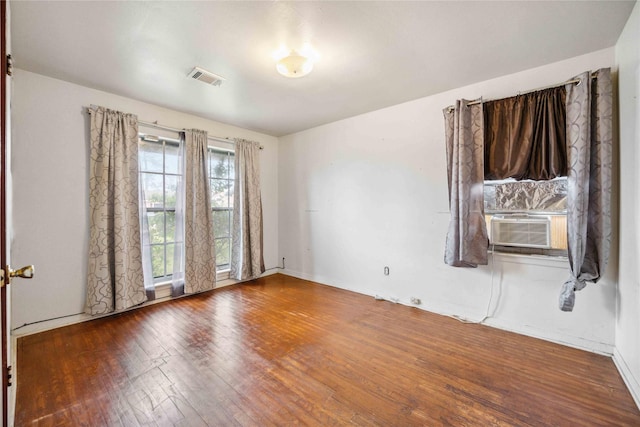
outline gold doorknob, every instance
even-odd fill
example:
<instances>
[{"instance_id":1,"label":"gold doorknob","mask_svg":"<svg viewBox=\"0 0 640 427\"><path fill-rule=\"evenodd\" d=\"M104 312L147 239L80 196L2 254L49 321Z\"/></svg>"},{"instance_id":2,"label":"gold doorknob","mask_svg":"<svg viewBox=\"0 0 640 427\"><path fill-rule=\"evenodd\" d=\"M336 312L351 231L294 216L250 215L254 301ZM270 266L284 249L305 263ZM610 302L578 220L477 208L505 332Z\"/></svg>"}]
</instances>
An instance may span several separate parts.
<instances>
[{"instance_id":1,"label":"gold doorknob","mask_svg":"<svg viewBox=\"0 0 640 427\"><path fill-rule=\"evenodd\" d=\"M0 269L0 288L10 284L11 278L16 277L24 278L29 279L33 278L35 273L35 268L32 264L21 268L17 270L12 270L10 266L6 265L5 269Z\"/></svg>"},{"instance_id":2,"label":"gold doorknob","mask_svg":"<svg viewBox=\"0 0 640 427\"><path fill-rule=\"evenodd\" d=\"M17 277L29 279L33 278L35 273L35 269L34 265L29 265L21 268L17 270L12 270L8 265L7 269L9 272L9 276L12 277Z\"/></svg>"}]
</instances>

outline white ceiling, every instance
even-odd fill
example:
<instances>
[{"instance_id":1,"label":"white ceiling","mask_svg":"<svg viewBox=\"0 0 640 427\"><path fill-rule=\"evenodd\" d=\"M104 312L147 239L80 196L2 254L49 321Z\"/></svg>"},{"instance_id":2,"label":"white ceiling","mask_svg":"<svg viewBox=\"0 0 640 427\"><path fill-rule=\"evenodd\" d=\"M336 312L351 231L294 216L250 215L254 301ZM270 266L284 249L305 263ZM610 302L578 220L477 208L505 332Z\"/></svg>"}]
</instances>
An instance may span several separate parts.
<instances>
[{"instance_id":1,"label":"white ceiling","mask_svg":"<svg viewBox=\"0 0 640 427\"><path fill-rule=\"evenodd\" d=\"M633 8L635 1L449 2L279 2L55 2L11 1L12 47L15 67L237 126L279 136L436 93L613 46ZM305 42L309 42L322 56L310 76L290 80L277 74L272 53L282 45L297 49ZM196 65L227 78L221 87L213 87L186 77L189 71Z\"/></svg>"}]
</instances>

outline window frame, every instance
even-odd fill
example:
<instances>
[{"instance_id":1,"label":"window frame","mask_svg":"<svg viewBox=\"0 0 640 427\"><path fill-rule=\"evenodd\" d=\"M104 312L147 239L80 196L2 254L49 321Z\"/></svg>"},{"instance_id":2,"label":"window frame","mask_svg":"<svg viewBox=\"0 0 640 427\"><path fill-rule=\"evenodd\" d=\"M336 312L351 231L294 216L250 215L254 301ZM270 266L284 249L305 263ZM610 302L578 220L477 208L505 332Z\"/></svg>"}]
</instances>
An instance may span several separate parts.
<instances>
[{"instance_id":1,"label":"window frame","mask_svg":"<svg viewBox=\"0 0 640 427\"><path fill-rule=\"evenodd\" d=\"M167 245L184 244L184 242L167 242L167 229L166 212L173 212L175 217L175 207L168 209L166 205L165 176L183 177L183 173L166 173L166 142L180 146L181 141L175 138L143 132L138 133L138 144L146 143L162 145L162 172L144 171L141 166L138 171L141 187L143 183L143 174L162 176L162 182L163 194L162 207L146 207L147 213L164 213L163 230L164 241L160 243L149 242L151 252L153 247L163 246L164 258L163 269L165 275L152 278L157 289L171 282L173 275L173 271L167 271ZM231 175L229 167L226 178L212 177L211 170L210 153L227 153L227 162L234 162L235 150L211 144L211 139L207 145L210 192L210 198L213 198L211 185L213 180L227 180L227 207L214 207L212 202L212 215L216 212L229 212L229 234L219 237L214 235L214 251L216 248L215 243L219 240L228 240L229 247L228 252L229 262L224 264L217 264L218 256L216 252L216 280L225 280L230 278L230 270L232 235L233 217L233 193L228 190L234 190L235 176Z\"/></svg>"},{"instance_id":2,"label":"window frame","mask_svg":"<svg viewBox=\"0 0 640 427\"><path fill-rule=\"evenodd\" d=\"M167 234L167 212L173 212L175 222L176 214L176 206L167 208L166 197L166 176L177 177L178 182L184 175L181 173L167 173L166 148L167 142L179 148L181 141L177 139L161 136L157 136L144 133L139 133L138 137L139 141L139 146L143 143L162 145L162 172L152 171L144 171L140 165L139 168L140 185L143 186L143 175L153 175L162 177L162 207L145 207L147 214L147 224L149 221L148 213L163 213L163 243L153 243L150 238L149 244L151 253L151 260L153 264L153 248L163 246L163 270L164 274L161 276L153 276L154 285L164 284L171 281L173 277L173 270L168 272L167 263L168 245L174 245L183 244L185 243L173 240L168 241Z\"/></svg>"},{"instance_id":3,"label":"window frame","mask_svg":"<svg viewBox=\"0 0 640 427\"><path fill-rule=\"evenodd\" d=\"M223 236L219 236L214 233L214 248L217 247L217 241L228 240L228 258L229 262L225 264L218 264L218 254L216 249L216 270L218 275L227 276L222 278L229 278L232 246L233 222L233 191L235 188L235 174L231 177L231 166L227 167L227 177L214 177L211 168L211 155L215 153L218 154L225 154L229 165L235 160L235 152L233 149L223 148L216 146L208 145L209 179L211 197L213 200L213 181L227 181L227 200L226 207L221 207L211 206L212 212L212 217L218 212L228 212L228 235Z\"/></svg>"}]
</instances>

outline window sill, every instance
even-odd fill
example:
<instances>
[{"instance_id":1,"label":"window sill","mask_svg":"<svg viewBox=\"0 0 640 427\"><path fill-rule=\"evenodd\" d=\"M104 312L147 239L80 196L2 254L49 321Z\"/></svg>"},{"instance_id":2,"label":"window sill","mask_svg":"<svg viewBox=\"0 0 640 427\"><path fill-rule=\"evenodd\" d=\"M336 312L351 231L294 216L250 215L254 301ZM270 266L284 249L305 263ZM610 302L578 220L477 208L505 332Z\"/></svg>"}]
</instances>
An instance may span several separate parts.
<instances>
[{"instance_id":1,"label":"window sill","mask_svg":"<svg viewBox=\"0 0 640 427\"><path fill-rule=\"evenodd\" d=\"M155 283L155 295L156 299L158 299L171 296L172 285L170 281L165 282Z\"/></svg>"},{"instance_id":2,"label":"window sill","mask_svg":"<svg viewBox=\"0 0 640 427\"><path fill-rule=\"evenodd\" d=\"M217 271L216 276L216 280L219 281L226 280L230 279L230 269L226 269L228 270L223 270Z\"/></svg>"},{"instance_id":3,"label":"window sill","mask_svg":"<svg viewBox=\"0 0 640 427\"><path fill-rule=\"evenodd\" d=\"M489 254L492 259L496 258L501 262L520 264L534 265L565 269L568 268L568 257L564 256L539 255L537 254L525 254L509 253L489 250Z\"/></svg>"},{"instance_id":4,"label":"window sill","mask_svg":"<svg viewBox=\"0 0 640 427\"><path fill-rule=\"evenodd\" d=\"M172 281L162 281L164 282L159 282L154 285L155 289L155 294L156 299L158 299L171 296L172 285ZM222 281L230 280L230 270L222 270L216 272L216 282L218 283Z\"/></svg>"}]
</instances>

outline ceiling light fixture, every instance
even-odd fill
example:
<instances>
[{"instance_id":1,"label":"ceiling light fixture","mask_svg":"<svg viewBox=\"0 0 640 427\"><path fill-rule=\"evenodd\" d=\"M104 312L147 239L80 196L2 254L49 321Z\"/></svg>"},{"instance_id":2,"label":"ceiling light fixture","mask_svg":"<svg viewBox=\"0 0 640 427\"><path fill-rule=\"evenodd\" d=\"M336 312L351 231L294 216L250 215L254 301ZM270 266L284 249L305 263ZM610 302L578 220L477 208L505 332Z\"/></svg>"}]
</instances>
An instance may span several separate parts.
<instances>
[{"instance_id":1,"label":"ceiling light fixture","mask_svg":"<svg viewBox=\"0 0 640 427\"><path fill-rule=\"evenodd\" d=\"M285 45L281 45L279 49L271 55L276 62L276 68L278 72L284 76L291 78L297 78L305 76L311 72L315 64L321 57L309 43L304 43L300 49L289 49Z\"/></svg>"},{"instance_id":2,"label":"ceiling light fixture","mask_svg":"<svg viewBox=\"0 0 640 427\"><path fill-rule=\"evenodd\" d=\"M277 61L276 67L277 71L283 76L291 78L297 78L305 76L311 72L313 68L313 62L311 58L302 55L295 50L291 50L289 54Z\"/></svg>"}]
</instances>

